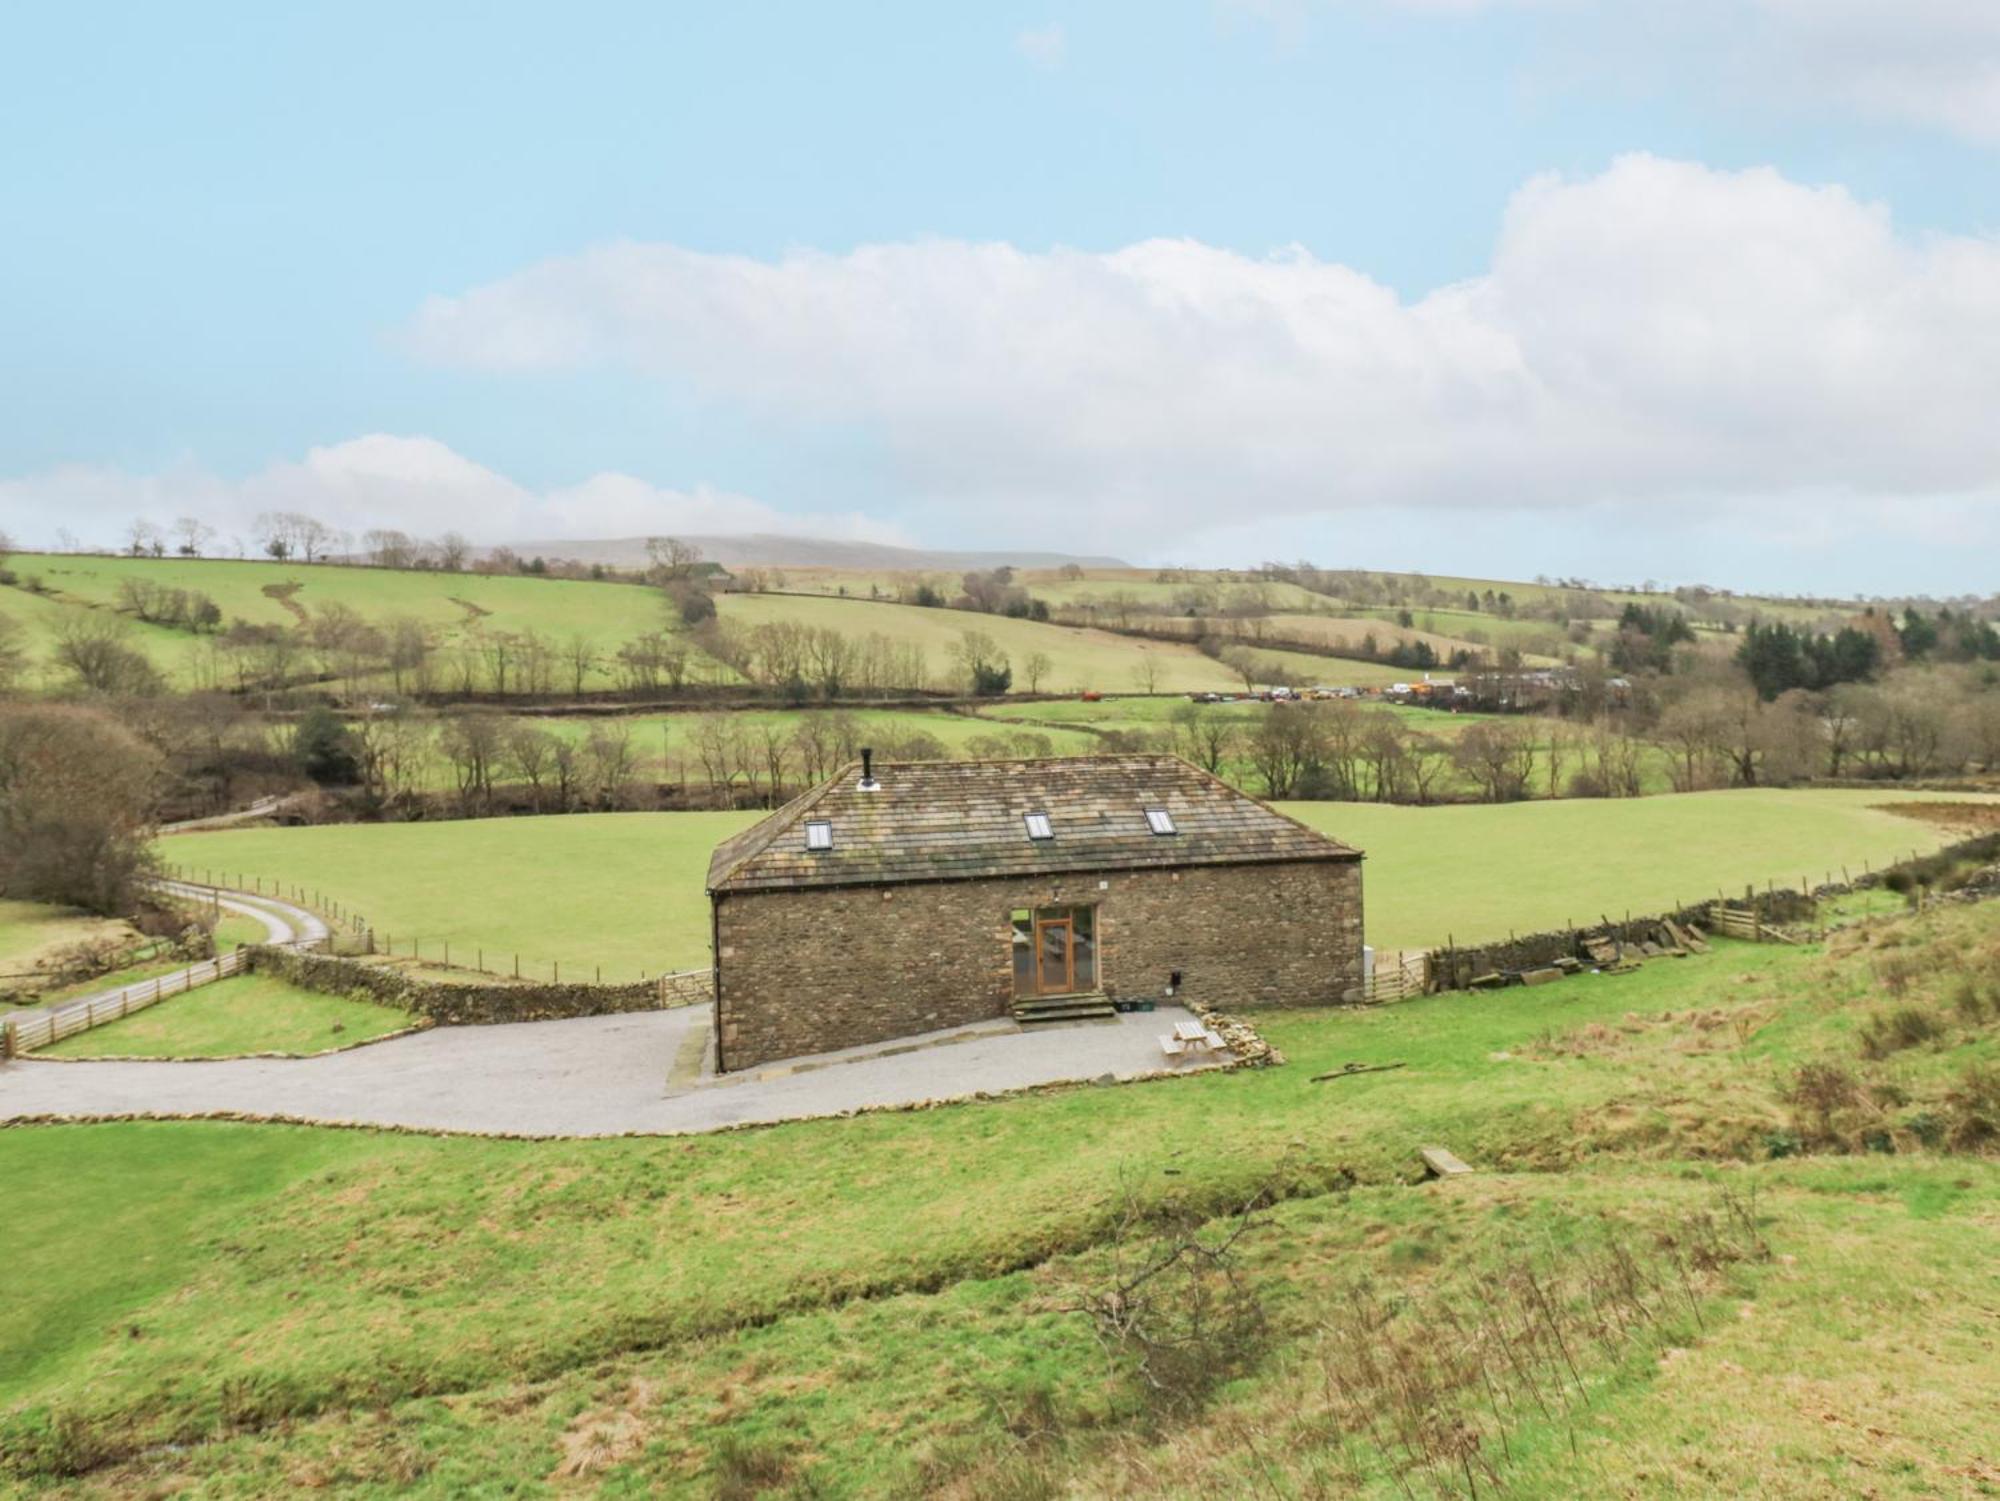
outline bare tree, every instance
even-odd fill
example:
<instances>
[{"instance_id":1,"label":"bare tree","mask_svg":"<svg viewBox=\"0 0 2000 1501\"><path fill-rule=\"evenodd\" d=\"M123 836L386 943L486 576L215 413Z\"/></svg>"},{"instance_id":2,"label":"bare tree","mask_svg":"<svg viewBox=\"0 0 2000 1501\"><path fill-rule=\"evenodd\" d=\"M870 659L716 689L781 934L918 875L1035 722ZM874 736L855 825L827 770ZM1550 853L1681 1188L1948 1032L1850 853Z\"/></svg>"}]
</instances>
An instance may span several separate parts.
<instances>
[{"instance_id":1,"label":"bare tree","mask_svg":"<svg viewBox=\"0 0 2000 1501\"><path fill-rule=\"evenodd\" d=\"M184 515L177 518L173 525L174 534L179 538L177 552L183 557L198 557L207 543L216 535L214 527L195 516Z\"/></svg>"},{"instance_id":2,"label":"bare tree","mask_svg":"<svg viewBox=\"0 0 2000 1501\"><path fill-rule=\"evenodd\" d=\"M491 714L474 710L454 714L445 719L439 743L441 751L452 766L461 802L467 809L484 808L490 804L495 771L505 746L505 724Z\"/></svg>"},{"instance_id":3,"label":"bare tree","mask_svg":"<svg viewBox=\"0 0 2000 1501\"><path fill-rule=\"evenodd\" d=\"M1176 708L1171 717L1175 735L1177 753L1212 774L1218 774L1235 749L1239 736L1239 727L1235 717L1204 705L1190 703Z\"/></svg>"},{"instance_id":4,"label":"bare tree","mask_svg":"<svg viewBox=\"0 0 2000 1501\"><path fill-rule=\"evenodd\" d=\"M525 723L516 723L507 732L505 751L508 764L530 789L533 803L538 811L542 809L544 785L553 769L556 736L546 729Z\"/></svg>"},{"instance_id":5,"label":"bare tree","mask_svg":"<svg viewBox=\"0 0 2000 1501\"><path fill-rule=\"evenodd\" d=\"M668 536L654 536L647 539L646 548L651 572L656 582L671 582L690 578L704 557L699 546L684 539Z\"/></svg>"},{"instance_id":6,"label":"bare tree","mask_svg":"<svg viewBox=\"0 0 2000 1501\"><path fill-rule=\"evenodd\" d=\"M630 727L622 722L594 724L587 737L584 750L585 766L593 794L602 807L621 806L627 798L634 765L634 755Z\"/></svg>"},{"instance_id":7,"label":"bare tree","mask_svg":"<svg viewBox=\"0 0 2000 1501\"><path fill-rule=\"evenodd\" d=\"M439 567L446 571L457 572L464 568L471 551L470 544L462 534L456 531L447 531L437 540L436 551Z\"/></svg>"},{"instance_id":8,"label":"bare tree","mask_svg":"<svg viewBox=\"0 0 2000 1501\"><path fill-rule=\"evenodd\" d=\"M417 545L409 534L396 529L372 529L363 534L362 543L369 561L377 567L401 569L411 567L417 555Z\"/></svg>"},{"instance_id":9,"label":"bare tree","mask_svg":"<svg viewBox=\"0 0 2000 1501\"><path fill-rule=\"evenodd\" d=\"M583 693L586 681L597 665L598 658L593 639L584 633L578 632L569 637L564 649L564 659L569 671L572 696L580 697Z\"/></svg>"},{"instance_id":10,"label":"bare tree","mask_svg":"<svg viewBox=\"0 0 2000 1501\"><path fill-rule=\"evenodd\" d=\"M1235 673L1241 679L1245 694L1255 692L1259 674L1258 658L1252 650L1242 647L1230 647L1223 650L1219 659L1223 665Z\"/></svg>"},{"instance_id":11,"label":"bare tree","mask_svg":"<svg viewBox=\"0 0 2000 1501\"><path fill-rule=\"evenodd\" d=\"M125 620L102 611L78 612L63 616L55 625L53 660L84 692L116 696L137 696L158 692L164 684L149 659L130 645L130 630Z\"/></svg>"},{"instance_id":12,"label":"bare tree","mask_svg":"<svg viewBox=\"0 0 2000 1501\"><path fill-rule=\"evenodd\" d=\"M1054 663L1047 653L1038 650L1029 654L1022 663L1022 674L1030 693L1040 693L1043 683L1053 669Z\"/></svg>"},{"instance_id":13,"label":"bare tree","mask_svg":"<svg viewBox=\"0 0 2000 1501\"><path fill-rule=\"evenodd\" d=\"M1526 795L1537 757L1536 737L1530 727L1514 722L1495 720L1475 724L1461 734L1454 748L1453 759L1460 772L1477 785L1485 799L1493 802L1514 801Z\"/></svg>"},{"instance_id":14,"label":"bare tree","mask_svg":"<svg viewBox=\"0 0 2000 1501\"><path fill-rule=\"evenodd\" d=\"M130 915L141 899L140 881L150 866L150 827L162 766L160 755L111 714L78 706L22 705L0 708L0 891L13 898L78 906L101 915Z\"/></svg>"},{"instance_id":15,"label":"bare tree","mask_svg":"<svg viewBox=\"0 0 2000 1501\"><path fill-rule=\"evenodd\" d=\"M157 557L164 554L166 543L160 528L150 521L142 518L133 520L127 528L127 553L134 557L150 556Z\"/></svg>"},{"instance_id":16,"label":"bare tree","mask_svg":"<svg viewBox=\"0 0 2000 1501\"><path fill-rule=\"evenodd\" d=\"M1132 678L1143 694L1150 696L1158 692L1161 669L1157 654L1149 649L1142 648L1138 655L1138 661L1132 669Z\"/></svg>"}]
</instances>

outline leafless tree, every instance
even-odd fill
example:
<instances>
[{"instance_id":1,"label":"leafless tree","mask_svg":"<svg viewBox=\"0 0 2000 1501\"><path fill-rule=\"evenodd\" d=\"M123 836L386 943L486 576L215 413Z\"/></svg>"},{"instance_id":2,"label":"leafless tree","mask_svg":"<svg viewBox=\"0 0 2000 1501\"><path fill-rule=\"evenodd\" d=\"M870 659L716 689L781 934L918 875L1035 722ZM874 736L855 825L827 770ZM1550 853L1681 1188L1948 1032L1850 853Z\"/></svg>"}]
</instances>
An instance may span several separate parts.
<instances>
[{"instance_id":1,"label":"leafless tree","mask_svg":"<svg viewBox=\"0 0 2000 1501\"><path fill-rule=\"evenodd\" d=\"M1161 668L1157 653L1149 649L1141 648L1137 662L1132 669L1132 679L1141 692L1149 696L1154 695L1158 692Z\"/></svg>"},{"instance_id":2,"label":"leafless tree","mask_svg":"<svg viewBox=\"0 0 2000 1501\"><path fill-rule=\"evenodd\" d=\"M127 527L127 552L134 557L150 556L157 557L164 555L166 548L165 538L159 527L149 520L135 519Z\"/></svg>"},{"instance_id":3,"label":"leafless tree","mask_svg":"<svg viewBox=\"0 0 2000 1501\"><path fill-rule=\"evenodd\" d=\"M1526 795L1537 757L1537 741L1531 727L1515 721L1493 720L1472 725L1460 735L1454 747L1454 765L1479 788L1487 802L1515 801Z\"/></svg>"},{"instance_id":4,"label":"leafless tree","mask_svg":"<svg viewBox=\"0 0 2000 1501\"><path fill-rule=\"evenodd\" d=\"M419 549L410 534L394 529L373 529L364 533L362 539L367 558L375 566L396 569L410 568L415 560Z\"/></svg>"},{"instance_id":5,"label":"leafless tree","mask_svg":"<svg viewBox=\"0 0 2000 1501\"><path fill-rule=\"evenodd\" d=\"M129 915L141 900L140 879L150 866L150 825L162 768L161 757L114 715L82 706L26 705L0 706L0 893L13 898L77 906L102 915Z\"/></svg>"},{"instance_id":6,"label":"leafless tree","mask_svg":"<svg viewBox=\"0 0 2000 1501\"><path fill-rule=\"evenodd\" d=\"M578 632L569 636L564 649L564 660L569 670L571 692L574 697L582 697L587 679L597 666L598 658L593 639L584 633Z\"/></svg>"},{"instance_id":7,"label":"leafless tree","mask_svg":"<svg viewBox=\"0 0 2000 1501\"><path fill-rule=\"evenodd\" d=\"M490 802L495 772L505 747L505 725L492 714L474 710L456 713L445 719L439 742L440 749L452 767L461 802L468 810L485 808Z\"/></svg>"},{"instance_id":8,"label":"leafless tree","mask_svg":"<svg viewBox=\"0 0 2000 1501\"><path fill-rule=\"evenodd\" d=\"M215 528L196 516L184 515L177 518L173 526L174 533L179 539L177 550L180 555L186 557L199 557L206 544L216 536Z\"/></svg>"},{"instance_id":9,"label":"leafless tree","mask_svg":"<svg viewBox=\"0 0 2000 1501\"><path fill-rule=\"evenodd\" d=\"M1235 717L1212 707L1192 703L1176 707L1171 718L1175 735L1177 753L1212 774L1218 774L1233 752L1239 739L1239 726Z\"/></svg>"},{"instance_id":10,"label":"leafless tree","mask_svg":"<svg viewBox=\"0 0 2000 1501\"><path fill-rule=\"evenodd\" d=\"M1052 671L1055 664L1048 654L1038 650L1027 655L1022 664L1022 674L1030 693L1040 693L1044 682Z\"/></svg>"},{"instance_id":11,"label":"leafless tree","mask_svg":"<svg viewBox=\"0 0 2000 1501\"><path fill-rule=\"evenodd\" d=\"M593 794L602 807L619 807L626 801L634 767L634 755L630 727L622 722L593 724L585 742L584 759L588 778Z\"/></svg>"},{"instance_id":12,"label":"leafless tree","mask_svg":"<svg viewBox=\"0 0 2000 1501\"><path fill-rule=\"evenodd\" d=\"M683 580L691 576L702 560L703 555L699 546L683 539L669 536L654 536L647 539L646 548L651 573L656 582Z\"/></svg>"},{"instance_id":13,"label":"leafless tree","mask_svg":"<svg viewBox=\"0 0 2000 1501\"><path fill-rule=\"evenodd\" d=\"M558 737L546 729L526 723L517 723L508 729L505 748L507 763L530 789L533 802L538 811L544 807L544 785L553 770L554 752Z\"/></svg>"},{"instance_id":14,"label":"leafless tree","mask_svg":"<svg viewBox=\"0 0 2000 1501\"><path fill-rule=\"evenodd\" d=\"M463 570L471 551L470 542L458 531L447 531L436 542L436 554L439 567L446 571L457 572Z\"/></svg>"},{"instance_id":15,"label":"leafless tree","mask_svg":"<svg viewBox=\"0 0 2000 1501\"><path fill-rule=\"evenodd\" d=\"M139 696L157 692L164 686L159 674L145 655L130 644L130 629L121 618L103 611L78 611L61 617L54 628L52 657L56 666L69 674L75 686L85 692L110 696Z\"/></svg>"}]
</instances>

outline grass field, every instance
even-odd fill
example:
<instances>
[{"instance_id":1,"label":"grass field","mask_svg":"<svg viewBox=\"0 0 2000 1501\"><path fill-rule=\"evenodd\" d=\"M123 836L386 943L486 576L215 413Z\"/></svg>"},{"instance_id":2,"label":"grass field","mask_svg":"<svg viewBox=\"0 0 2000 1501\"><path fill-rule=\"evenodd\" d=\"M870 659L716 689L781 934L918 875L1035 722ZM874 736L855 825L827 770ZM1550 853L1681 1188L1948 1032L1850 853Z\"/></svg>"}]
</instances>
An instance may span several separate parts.
<instances>
[{"instance_id":1,"label":"grass field","mask_svg":"<svg viewBox=\"0 0 2000 1501\"><path fill-rule=\"evenodd\" d=\"M1880 792L1749 790L1642 799L1409 808L1368 804L1289 804L1285 811L1365 850L1369 941L1388 949L1473 941L1585 921L1612 906L1643 911L1770 879L1793 883L1867 861L1879 864L1950 840L1947 830L1877 810ZM708 910L702 881L713 844L757 818L755 813L644 813L201 832L162 840L163 855L195 874L229 881L241 870L326 892L405 945L450 943L461 963L483 947L489 967L508 966L515 951L538 974L556 960L569 976L625 979L708 963Z\"/></svg>"},{"instance_id":2,"label":"grass field","mask_svg":"<svg viewBox=\"0 0 2000 1501\"><path fill-rule=\"evenodd\" d=\"M1156 666L1158 692L1225 690L1237 681L1229 670L1186 645L1150 642L1110 633L958 611L856 600L744 594L723 596L717 602L722 619L748 626L783 619L815 627L833 627L853 639L876 633L923 648L932 680L942 686L952 683L951 647L969 630L985 631L1010 658L1017 688L1026 689L1025 662L1032 653L1042 652L1054 665L1042 685L1043 691L1131 691L1136 670L1149 661Z\"/></svg>"},{"instance_id":3,"label":"grass field","mask_svg":"<svg viewBox=\"0 0 2000 1501\"><path fill-rule=\"evenodd\" d=\"M120 583L130 577L209 594L226 619L288 626L332 602L344 604L377 626L402 616L430 626L442 647L468 642L480 631L535 631L559 643L581 634L604 654L637 635L669 624L657 592L632 585L537 578L220 559L155 559L17 554L11 565L21 576L38 575L56 597L42 600L18 590L0 591L0 606L46 632L62 610L116 607ZM208 638L134 622L135 639L179 685L197 681ZM607 686L611 679L601 668L588 686Z\"/></svg>"},{"instance_id":4,"label":"grass field","mask_svg":"<svg viewBox=\"0 0 2000 1501\"><path fill-rule=\"evenodd\" d=\"M246 975L206 985L159 1003L122 1020L80 1033L37 1053L49 1057L224 1057L255 1053L305 1054L351 1045L411 1026L413 1017L393 1008L298 989L266 975Z\"/></svg>"},{"instance_id":5,"label":"grass field","mask_svg":"<svg viewBox=\"0 0 2000 1501\"><path fill-rule=\"evenodd\" d=\"M1380 1011L1263 1015L1288 1067L677 1140L520 1143L204 1123L46 1127L0 1132L0 1178L9 1184L9 1298L0 1301L0 1465L28 1494L245 1496L328 1488L359 1495L561 1494L927 1496L1468 1493L1447 1471L1434 1488L1394 1441L1332 1398L1328 1377L1358 1310L1414 1337L1447 1296L1476 1310L1537 1268L1576 1342L1527 1351L1536 1398L1426 1397L1428 1419L1474 1434L1511 1495L1974 1495L1991 1469L1991 1232L2000 1208L2000 1164L1923 1148L1935 1126L1978 1119L1953 1082L2000 1059L2000 1014L1952 1000L1960 977L1990 973L2000 942L1991 907L1941 910L1817 950L1720 944L1713 955L1519 993L1432 998ZM1114 1286L1122 1212L1220 1214L1262 1186L1281 1200L1242 1244L1244 1285L1264 1310L1263 1333L1224 1345L1184 1406L1167 1408L1073 1308ZM1930 1042L1863 1064L1855 1029L1882 1007L1878 968L1913 949L1929 958L1901 999L1937 1021ZM1591 1298L1563 1278L1618 1243L1658 1285L1595 1335ZM1733 1202L1767 1250L1688 1269L1670 1250ZM1803 1063L1846 1069L1883 1105L1842 1106L1825 1120L1787 1095ZM1476 1164L1478 1177L1415 1188L1414 1147L1438 1140ZM1313 1075L1351 1062L1401 1066L1324 1085Z\"/></svg>"}]
</instances>

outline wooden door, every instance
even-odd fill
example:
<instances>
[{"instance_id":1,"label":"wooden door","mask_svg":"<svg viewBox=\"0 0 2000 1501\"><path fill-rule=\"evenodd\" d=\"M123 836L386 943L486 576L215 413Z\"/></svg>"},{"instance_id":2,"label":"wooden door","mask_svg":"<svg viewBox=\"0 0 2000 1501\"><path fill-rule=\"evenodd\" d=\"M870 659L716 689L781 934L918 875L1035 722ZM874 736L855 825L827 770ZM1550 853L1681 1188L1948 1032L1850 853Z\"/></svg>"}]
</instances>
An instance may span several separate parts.
<instances>
[{"instance_id":1,"label":"wooden door","mask_svg":"<svg viewBox=\"0 0 2000 1501\"><path fill-rule=\"evenodd\" d=\"M1070 916L1037 919L1035 923L1036 989L1042 995L1067 994L1075 991L1074 962L1075 954L1073 920Z\"/></svg>"}]
</instances>

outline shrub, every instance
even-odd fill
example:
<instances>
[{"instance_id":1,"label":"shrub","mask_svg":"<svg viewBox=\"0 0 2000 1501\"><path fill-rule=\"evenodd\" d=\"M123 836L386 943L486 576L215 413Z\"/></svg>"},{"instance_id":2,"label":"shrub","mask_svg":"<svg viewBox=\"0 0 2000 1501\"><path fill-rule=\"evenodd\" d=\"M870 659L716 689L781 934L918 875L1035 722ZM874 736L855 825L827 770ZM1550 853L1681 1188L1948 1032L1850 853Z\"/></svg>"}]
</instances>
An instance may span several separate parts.
<instances>
[{"instance_id":1,"label":"shrub","mask_svg":"<svg viewBox=\"0 0 2000 1501\"><path fill-rule=\"evenodd\" d=\"M1872 1060L1933 1040L1942 1034L1943 1028L1932 1013L1916 1006L1904 1006L1865 1021L1858 1033L1862 1055Z\"/></svg>"}]
</instances>

